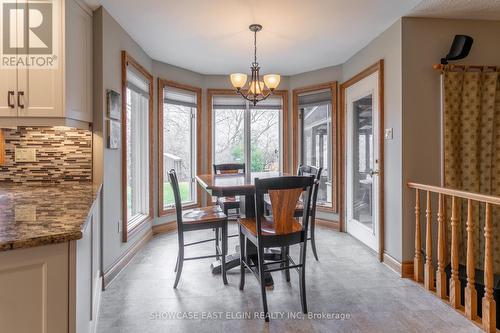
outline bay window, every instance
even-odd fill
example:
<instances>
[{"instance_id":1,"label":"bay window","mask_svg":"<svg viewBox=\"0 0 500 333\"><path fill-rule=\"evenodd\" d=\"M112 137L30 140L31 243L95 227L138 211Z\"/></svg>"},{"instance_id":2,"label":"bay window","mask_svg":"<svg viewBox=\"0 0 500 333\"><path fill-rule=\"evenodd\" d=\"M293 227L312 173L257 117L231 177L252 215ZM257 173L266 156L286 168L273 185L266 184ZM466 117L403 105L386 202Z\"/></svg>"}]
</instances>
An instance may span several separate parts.
<instances>
[{"instance_id":1,"label":"bay window","mask_svg":"<svg viewBox=\"0 0 500 333\"><path fill-rule=\"evenodd\" d=\"M152 190L151 186L152 178L151 166L152 156L152 133L150 129L153 112L153 80L151 75L140 65L125 52L122 52L122 73L123 77L122 94L122 217L123 241L127 241L129 236L152 217Z\"/></svg>"},{"instance_id":2,"label":"bay window","mask_svg":"<svg viewBox=\"0 0 500 333\"><path fill-rule=\"evenodd\" d=\"M197 154L201 132L199 125L201 113L201 89L173 82L159 79L159 86L159 177L159 195L160 215L166 215L174 209L174 200L172 188L168 180L168 170L175 169L178 178L180 193L183 206L196 206L200 200L195 179L197 173L199 160Z\"/></svg>"},{"instance_id":3,"label":"bay window","mask_svg":"<svg viewBox=\"0 0 500 333\"><path fill-rule=\"evenodd\" d=\"M254 172L277 171L286 171L287 165L286 159L288 142L283 129L287 119L286 110L286 92L278 93L259 103L255 106L241 97L236 95L231 91L209 92L209 101L212 117L212 160L214 164L239 162L247 164L247 170Z\"/></svg>"}]
</instances>

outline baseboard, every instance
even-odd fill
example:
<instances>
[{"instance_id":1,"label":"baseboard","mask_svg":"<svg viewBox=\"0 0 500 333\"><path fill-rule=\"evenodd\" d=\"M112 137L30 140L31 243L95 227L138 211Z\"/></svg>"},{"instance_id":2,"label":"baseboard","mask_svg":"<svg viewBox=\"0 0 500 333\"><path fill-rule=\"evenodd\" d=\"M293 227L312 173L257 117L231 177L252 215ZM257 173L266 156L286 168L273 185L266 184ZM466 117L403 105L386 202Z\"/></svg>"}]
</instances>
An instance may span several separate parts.
<instances>
[{"instance_id":1,"label":"baseboard","mask_svg":"<svg viewBox=\"0 0 500 333\"><path fill-rule=\"evenodd\" d=\"M398 274L400 277L405 278L411 278L413 275L413 261L406 261L402 263L401 263L397 260L385 252L384 251L383 258L383 263Z\"/></svg>"},{"instance_id":2,"label":"baseboard","mask_svg":"<svg viewBox=\"0 0 500 333\"><path fill-rule=\"evenodd\" d=\"M383 257L383 263L398 274L399 275L401 276L402 269L401 267L401 263L394 258L388 254L384 252Z\"/></svg>"},{"instance_id":3,"label":"baseboard","mask_svg":"<svg viewBox=\"0 0 500 333\"><path fill-rule=\"evenodd\" d=\"M173 232L177 230L176 221L172 221L172 222L165 223L157 225L153 225L152 230L153 235L157 235L160 234Z\"/></svg>"},{"instance_id":4,"label":"baseboard","mask_svg":"<svg viewBox=\"0 0 500 333\"><path fill-rule=\"evenodd\" d=\"M102 277L102 290L105 290L107 287L126 266L131 260L134 256L143 246L149 242L153 235L151 228L147 233L134 244L125 252L121 255L119 259L106 271L104 273Z\"/></svg>"},{"instance_id":5,"label":"baseboard","mask_svg":"<svg viewBox=\"0 0 500 333\"><path fill-rule=\"evenodd\" d=\"M332 221L321 219L316 218L315 221L316 225L319 225L328 228L338 231L340 230L339 227L339 222L337 221Z\"/></svg>"}]
</instances>

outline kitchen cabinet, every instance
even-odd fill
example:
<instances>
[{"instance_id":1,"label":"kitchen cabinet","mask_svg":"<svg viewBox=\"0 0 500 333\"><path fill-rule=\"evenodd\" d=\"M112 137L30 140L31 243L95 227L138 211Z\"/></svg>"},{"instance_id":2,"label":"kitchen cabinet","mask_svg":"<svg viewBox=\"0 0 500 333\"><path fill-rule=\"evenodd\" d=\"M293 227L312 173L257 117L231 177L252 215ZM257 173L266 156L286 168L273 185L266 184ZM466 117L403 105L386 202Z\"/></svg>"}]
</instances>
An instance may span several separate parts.
<instances>
[{"instance_id":1,"label":"kitchen cabinet","mask_svg":"<svg viewBox=\"0 0 500 333\"><path fill-rule=\"evenodd\" d=\"M0 332L37 333L49 332L54 333L84 333L95 332L100 297L102 288L101 277L101 192L98 191L86 220L82 225L82 237L74 240L53 244L14 249L0 252Z\"/></svg>"},{"instance_id":2,"label":"kitchen cabinet","mask_svg":"<svg viewBox=\"0 0 500 333\"><path fill-rule=\"evenodd\" d=\"M17 10L26 11L24 15L9 15L10 19L16 21L6 26L26 26L25 29L17 29L15 33L10 32L10 38L16 38L14 44L17 50L18 55L8 55L5 50L2 57L15 60L0 68L0 125L4 124L8 126L25 125L29 126L64 125L86 128L92 121L92 12L79 0L54 0L45 7L37 7L31 3L19 2ZM37 30L28 28L32 25L44 24L52 22L52 35L36 35ZM44 46L36 45L37 42Z\"/></svg>"},{"instance_id":3,"label":"kitchen cabinet","mask_svg":"<svg viewBox=\"0 0 500 333\"><path fill-rule=\"evenodd\" d=\"M70 262L74 263L71 267L74 278L70 279L72 284L70 287L72 297L75 301L70 301L70 314L74 314L73 318L70 322L70 332L94 332L102 287L101 281L100 252L100 226L101 221L100 216L101 212L100 205L102 196L98 195L91 211L83 232L82 238L70 245Z\"/></svg>"}]
</instances>

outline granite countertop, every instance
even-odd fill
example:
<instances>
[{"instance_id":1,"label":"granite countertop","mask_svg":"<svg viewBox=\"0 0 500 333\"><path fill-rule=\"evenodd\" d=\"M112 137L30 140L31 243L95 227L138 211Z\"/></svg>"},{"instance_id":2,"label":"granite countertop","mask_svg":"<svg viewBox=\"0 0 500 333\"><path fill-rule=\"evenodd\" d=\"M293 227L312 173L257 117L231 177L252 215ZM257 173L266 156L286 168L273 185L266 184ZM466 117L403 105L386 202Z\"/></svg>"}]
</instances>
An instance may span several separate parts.
<instances>
[{"instance_id":1,"label":"granite countertop","mask_svg":"<svg viewBox=\"0 0 500 333\"><path fill-rule=\"evenodd\" d=\"M82 231L93 204L101 187L94 185L89 182L69 184L47 184L31 185L15 183L0 183L0 251L33 247L43 245L65 242L82 238Z\"/></svg>"}]
</instances>

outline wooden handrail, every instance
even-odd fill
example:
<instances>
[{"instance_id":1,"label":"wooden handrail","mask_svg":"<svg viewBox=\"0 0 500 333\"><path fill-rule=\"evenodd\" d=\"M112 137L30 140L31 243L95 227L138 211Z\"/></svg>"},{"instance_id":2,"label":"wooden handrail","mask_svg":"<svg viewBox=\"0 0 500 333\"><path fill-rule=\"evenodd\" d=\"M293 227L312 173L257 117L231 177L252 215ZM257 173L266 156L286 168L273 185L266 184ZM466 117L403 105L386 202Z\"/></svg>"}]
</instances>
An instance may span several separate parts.
<instances>
[{"instance_id":1,"label":"wooden handrail","mask_svg":"<svg viewBox=\"0 0 500 333\"><path fill-rule=\"evenodd\" d=\"M409 182L407 187L415 189L415 231L414 280L420 282L421 249L420 218L420 191L426 192L425 258L424 273L424 288L430 291L436 290L435 295L447 301L450 305L463 313L470 320L478 322L478 309L475 276L476 265L475 260L476 239L475 225L481 222L475 220L482 214L478 214L484 202L484 296L481 303L482 314L481 319L483 330L490 333L496 332L496 303L493 295L494 285L493 260L493 238L492 205L500 205L500 197L423 184ZM460 211L463 203L459 199L466 199L465 223L466 227L466 269L467 283L464 290L464 306L461 305L461 283L459 277L459 266L458 231L462 215ZM437 222L438 226L437 241L437 270L433 272L432 239L432 226L433 222L431 196L434 192L438 195L438 201ZM451 252L451 278L447 282L446 265L446 232L447 228L446 205L446 196L451 197Z\"/></svg>"},{"instance_id":2,"label":"wooden handrail","mask_svg":"<svg viewBox=\"0 0 500 333\"><path fill-rule=\"evenodd\" d=\"M435 193L458 197L464 199L488 203L495 205L500 205L500 197L471 192L442 187L429 185L420 184L418 183L410 182L406 184L410 188L433 192Z\"/></svg>"}]
</instances>

